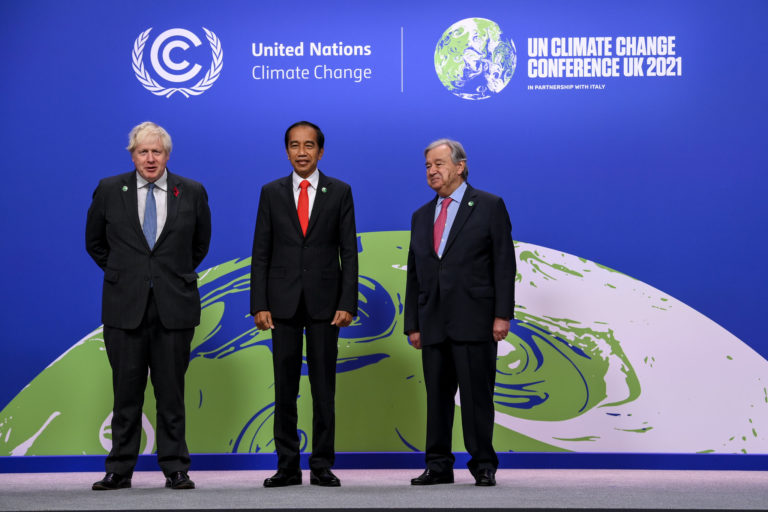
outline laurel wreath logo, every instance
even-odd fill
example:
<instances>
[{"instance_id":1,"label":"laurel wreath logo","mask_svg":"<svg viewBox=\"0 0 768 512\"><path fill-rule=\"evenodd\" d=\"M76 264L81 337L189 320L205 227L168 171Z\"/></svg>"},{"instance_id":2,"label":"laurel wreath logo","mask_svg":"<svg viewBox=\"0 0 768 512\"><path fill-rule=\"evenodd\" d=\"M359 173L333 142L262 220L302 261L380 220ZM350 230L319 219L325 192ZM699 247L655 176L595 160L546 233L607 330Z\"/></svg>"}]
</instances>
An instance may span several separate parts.
<instances>
[{"instance_id":1,"label":"laurel wreath logo","mask_svg":"<svg viewBox=\"0 0 768 512\"><path fill-rule=\"evenodd\" d=\"M145 68L143 61L143 51L152 27L141 33L135 41L132 54L133 69L136 77L145 88L156 95L170 98L176 91L187 97L199 95L208 90L217 80L223 67L223 52L219 38L211 31L202 26L212 50L212 65L203 78L191 87L176 87L166 88L157 83Z\"/></svg>"}]
</instances>

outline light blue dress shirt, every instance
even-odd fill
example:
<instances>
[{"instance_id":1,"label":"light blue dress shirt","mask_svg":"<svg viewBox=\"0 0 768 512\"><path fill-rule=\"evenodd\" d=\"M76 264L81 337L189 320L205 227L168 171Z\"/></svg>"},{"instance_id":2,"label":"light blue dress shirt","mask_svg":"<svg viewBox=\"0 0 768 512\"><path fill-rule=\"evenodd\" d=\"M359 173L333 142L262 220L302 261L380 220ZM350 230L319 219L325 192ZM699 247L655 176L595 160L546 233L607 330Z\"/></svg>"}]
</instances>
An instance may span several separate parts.
<instances>
[{"instance_id":1,"label":"light blue dress shirt","mask_svg":"<svg viewBox=\"0 0 768 512\"><path fill-rule=\"evenodd\" d=\"M442 257L445 246L460 205L467 187L466 181L462 181L462 183L449 197L453 200L447 207L447 212L446 223L438 250L438 256ZM436 221L442 208L442 204L445 198L438 197L433 223Z\"/></svg>"}]
</instances>

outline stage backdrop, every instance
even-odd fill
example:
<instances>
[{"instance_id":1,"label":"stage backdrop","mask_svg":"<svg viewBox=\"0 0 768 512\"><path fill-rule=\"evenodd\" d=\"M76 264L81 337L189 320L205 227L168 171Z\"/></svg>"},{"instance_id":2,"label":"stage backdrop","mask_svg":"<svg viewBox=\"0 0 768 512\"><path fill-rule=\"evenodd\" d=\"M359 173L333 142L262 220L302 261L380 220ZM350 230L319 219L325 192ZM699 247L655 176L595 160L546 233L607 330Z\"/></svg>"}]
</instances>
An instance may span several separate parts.
<instances>
[{"instance_id":1,"label":"stage backdrop","mask_svg":"<svg viewBox=\"0 0 768 512\"><path fill-rule=\"evenodd\" d=\"M138 1L127 4L83 0L63 2L7 1L0 4L1 54L0 113L3 300L0 369L0 455L105 455L110 447L111 381L100 328L101 272L84 251L84 221L98 179L133 169L126 147L129 128L148 119L163 125L174 139L169 169L205 184L213 217L212 249L198 271L203 313L194 341L187 381L188 442L194 453L272 453L273 386L270 333L257 331L248 312L250 252L260 186L291 171L282 143L285 127L302 118L319 124L327 135L321 170L352 185L357 215L360 314L340 335L338 366L337 449L349 452L409 452L424 449L425 398L420 359L401 331L411 212L434 196L425 181L422 149L435 138L452 137L465 143L472 185L505 197L516 241L518 306L510 335L499 345L495 443L498 451L768 454L768 344L765 337L768 271L766 150L768 6L764 1L606 1L368 2ZM306 449L311 433L311 398L303 381L299 420ZM154 401L148 389L143 452L154 451ZM455 449L464 449L456 426Z\"/></svg>"}]
</instances>

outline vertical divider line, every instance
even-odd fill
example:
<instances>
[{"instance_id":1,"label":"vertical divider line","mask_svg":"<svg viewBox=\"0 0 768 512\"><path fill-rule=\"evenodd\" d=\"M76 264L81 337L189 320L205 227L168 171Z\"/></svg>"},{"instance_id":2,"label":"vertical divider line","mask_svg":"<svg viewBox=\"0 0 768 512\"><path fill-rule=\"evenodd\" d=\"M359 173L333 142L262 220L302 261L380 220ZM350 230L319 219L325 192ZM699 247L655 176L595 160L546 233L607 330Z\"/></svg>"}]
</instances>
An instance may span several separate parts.
<instances>
[{"instance_id":1,"label":"vertical divider line","mask_svg":"<svg viewBox=\"0 0 768 512\"><path fill-rule=\"evenodd\" d=\"M403 93L404 91L404 28L402 25L400 28L400 55L401 59L400 66L401 75L400 86L400 92Z\"/></svg>"}]
</instances>

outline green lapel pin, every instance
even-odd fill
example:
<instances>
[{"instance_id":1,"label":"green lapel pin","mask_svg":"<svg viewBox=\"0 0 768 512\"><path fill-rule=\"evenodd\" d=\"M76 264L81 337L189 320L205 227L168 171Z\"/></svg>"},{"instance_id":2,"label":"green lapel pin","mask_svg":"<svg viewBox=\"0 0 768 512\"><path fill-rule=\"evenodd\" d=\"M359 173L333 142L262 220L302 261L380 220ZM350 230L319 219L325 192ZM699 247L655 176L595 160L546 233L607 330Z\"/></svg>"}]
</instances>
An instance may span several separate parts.
<instances>
[{"instance_id":1,"label":"green lapel pin","mask_svg":"<svg viewBox=\"0 0 768 512\"><path fill-rule=\"evenodd\" d=\"M122 191L125 192L128 190L128 187L124 185L122 188Z\"/></svg>"},{"instance_id":2,"label":"green lapel pin","mask_svg":"<svg viewBox=\"0 0 768 512\"><path fill-rule=\"evenodd\" d=\"M469 201L468 204L468 206L472 207L473 205L474 207L474 201Z\"/></svg>"},{"instance_id":3,"label":"green lapel pin","mask_svg":"<svg viewBox=\"0 0 768 512\"><path fill-rule=\"evenodd\" d=\"M327 192L327 188L326 187L322 187L321 190L322 193L326 193Z\"/></svg>"}]
</instances>

